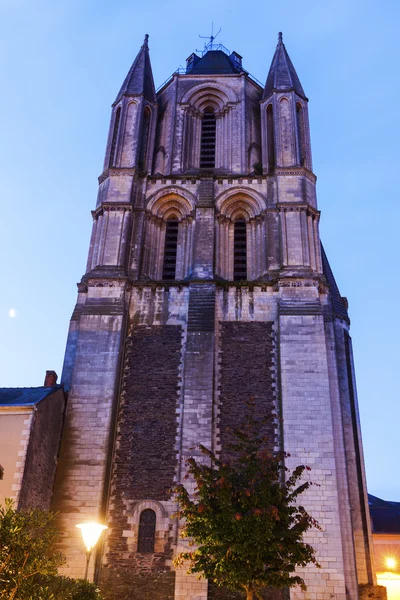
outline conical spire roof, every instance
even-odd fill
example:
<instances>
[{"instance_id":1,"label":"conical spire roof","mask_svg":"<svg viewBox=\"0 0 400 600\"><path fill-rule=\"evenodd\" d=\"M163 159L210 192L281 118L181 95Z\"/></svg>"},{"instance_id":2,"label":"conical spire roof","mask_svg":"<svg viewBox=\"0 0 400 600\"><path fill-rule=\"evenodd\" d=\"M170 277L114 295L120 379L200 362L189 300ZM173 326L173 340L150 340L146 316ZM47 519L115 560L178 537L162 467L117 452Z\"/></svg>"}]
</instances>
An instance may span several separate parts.
<instances>
[{"instance_id":1,"label":"conical spire roof","mask_svg":"<svg viewBox=\"0 0 400 600\"><path fill-rule=\"evenodd\" d=\"M138 95L142 95L148 100L152 102L156 102L156 95L148 47L148 34L145 34L144 42L124 81L115 101L116 104L124 94L132 96Z\"/></svg>"},{"instance_id":2,"label":"conical spire roof","mask_svg":"<svg viewBox=\"0 0 400 600\"><path fill-rule=\"evenodd\" d=\"M282 40L282 34L280 31L277 46L271 65L266 82L263 95L263 100L267 98L273 91L278 91L278 92L294 90L297 94L305 99L307 99L295 69L287 52Z\"/></svg>"}]
</instances>

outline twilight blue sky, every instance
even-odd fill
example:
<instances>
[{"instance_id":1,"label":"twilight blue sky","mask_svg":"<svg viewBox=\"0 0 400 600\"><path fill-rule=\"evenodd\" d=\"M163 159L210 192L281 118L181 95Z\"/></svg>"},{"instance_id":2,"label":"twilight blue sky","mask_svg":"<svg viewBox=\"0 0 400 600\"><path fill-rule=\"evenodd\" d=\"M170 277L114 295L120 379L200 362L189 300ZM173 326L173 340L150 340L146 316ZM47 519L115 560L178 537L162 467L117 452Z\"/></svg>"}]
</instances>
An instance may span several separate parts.
<instances>
[{"instance_id":1,"label":"twilight blue sky","mask_svg":"<svg viewBox=\"0 0 400 600\"><path fill-rule=\"evenodd\" d=\"M216 28L223 27L218 41L242 55L245 69L264 82L276 45L278 31L283 31L284 41L310 101L311 133L321 221L321 236L342 294L349 298L369 492L400 502L399 453L400 412L396 373L400 369L398 346L400 335L398 308L400 293L398 270L399 210L399 64L400 52L398 30L400 4L395 0L320 0L242 3L237 0L206 0L192 4L182 1L99 0L0 0L0 79L3 87L0 97L0 156L1 190L0 250L2 266L2 291L0 297L0 386L41 386L46 368L60 372L69 320L76 298L76 284L84 272L98 177L101 172L111 104L147 32L150 36L150 54L157 88L202 43L197 34L209 34L212 18ZM16 310L16 318L8 317L11 308Z\"/></svg>"}]
</instances>

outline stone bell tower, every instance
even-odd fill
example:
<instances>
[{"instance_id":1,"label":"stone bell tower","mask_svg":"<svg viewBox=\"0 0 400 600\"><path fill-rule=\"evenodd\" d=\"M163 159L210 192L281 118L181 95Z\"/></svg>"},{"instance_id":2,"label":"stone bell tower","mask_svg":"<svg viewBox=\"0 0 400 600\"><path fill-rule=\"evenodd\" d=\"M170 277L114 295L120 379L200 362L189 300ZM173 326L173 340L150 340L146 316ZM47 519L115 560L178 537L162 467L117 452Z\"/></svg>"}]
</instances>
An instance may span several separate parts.
<instances>
[{"instance_id":1,"label":"stone bell tower","mask_svg":"<svg viewBox=\"0 0 400 600\"><path fill-rule=\"evenodd\" d=\"M175 72L156 93L151 68L147 36L113 104L105 161L96 205L86 273L78 286L78 300L71 321L62 380L70 393L54 499L64 533L63 549L69 559L65 573L82 577L85 561L75 524L89 517L104 519L110 528L91 571L108 599L210 600L233 597L173 568L172 561L181 541L170 489L183 478L185 458L201 443L222 453L229 439L228 427L240 422L244 400L253 395L260 415L277 412L284 418L282 428L270 432L276 444L290 454L289 467L302 463L312 466L312 480L320 485L307 491L303 503L324 529L310 533L306 539L316 548L321 570L310 567L302 571L309 591L291 590L292 600L358 599L358 585L374 586L364 469L347 306L339 292L319 239L319 223L308 119L308 100L280 36L264 88L243 68L241 55L211 42L200 56L192 53L183 72Z\"/></svg>"}]
</instances>

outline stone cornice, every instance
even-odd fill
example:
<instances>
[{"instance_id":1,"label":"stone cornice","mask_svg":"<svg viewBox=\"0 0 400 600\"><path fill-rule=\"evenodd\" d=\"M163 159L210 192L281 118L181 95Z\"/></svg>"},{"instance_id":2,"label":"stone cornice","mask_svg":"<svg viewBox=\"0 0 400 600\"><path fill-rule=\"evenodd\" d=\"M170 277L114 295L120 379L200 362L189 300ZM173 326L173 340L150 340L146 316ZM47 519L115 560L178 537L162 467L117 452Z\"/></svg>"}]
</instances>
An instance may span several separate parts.
<instances>
[{"instance_id":1,"label":"stone cornice","mask_svg":"<svg viewBox=\"0 0 400 600\"><path fill-rule=\"evenodd\" d=\"M277 167L272 175L281 176L304 176L308 179L315 184L317 180L317 176L305 167Z\"/></svg>"},{"instance_id":2,"label":"stone cornice","mask_svg":"<svg viewBox=\"0 0 400 600\"><path fill-rule=\"evenodd\" d=\"M305 212L310 215L319 220L321 212L308 204L293 202L285 202L283 203L281 202L276 205L278 212Z\"/></svg>"},{"instance_id":3,"label":"stone cornice","mask_svg":"<svg viewBox=\"0 0 400 600\"><path fill-rule=\"evenodd\" d=\"M131 212L133 208L132 203L116 203L104 202L91 213L93 218L96 218L105 212L118 212L127 211Z\"/></svg>"},{"instance_id":4,"label":"stone cornice","mask_svg":"<svg viewBox=\"0 0 400 600\"><path fill-rule=\"evenodd\" d=\"M216 172L210 173L209 177L222 184L223 182L245 184L261 183L265 181L273 179L277 176L296 176L305 177L314 184L317 180L316 175L304 167L298 167L277 167L272 173L260 175L252 174L237 174ZM160 182L164 184L169 180L172 184L176 184L180 182L187 182L196 183L203 179L203 174L199 168L196 173L168 174L156 174L148 176L148 183L153 184Z\"/></svg>"},{"instance_id":5,"label":"stone cornice","mask_svg":"<svg viewBox=\"0 0 400 600\"><path fill-rule=\"evenodd\" d=\"M101 174L98 178L98 180L99 184L100 184L106 180L109 176L134 176L137 172L135 168L109 168Z\"/></svg>"}]
</instances>

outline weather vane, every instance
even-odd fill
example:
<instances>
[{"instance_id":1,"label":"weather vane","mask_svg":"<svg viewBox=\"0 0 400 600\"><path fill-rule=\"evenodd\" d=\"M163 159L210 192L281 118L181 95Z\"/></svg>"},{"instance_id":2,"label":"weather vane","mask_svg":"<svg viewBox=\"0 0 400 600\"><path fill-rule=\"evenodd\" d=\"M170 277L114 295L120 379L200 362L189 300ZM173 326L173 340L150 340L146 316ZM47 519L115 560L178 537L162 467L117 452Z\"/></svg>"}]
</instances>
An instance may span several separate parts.
<instances>
[{"instance_id":1,"label":"weather vane","mask_svg":"<svg viewBox=\"0 0 400 600\"><path fill-rule=\"evenodd\" d=\"M214 36L214 25L212 21L211 35L209 36L205 36L199 35L199 38L206 39L207 39L210 41L206 43L204 45L204 50L211 48L215 39L219 34L221 31L221 27L218 31ZM195 50L198 52L199 52L199 50Z\"/></svg>"}]
</instances>

